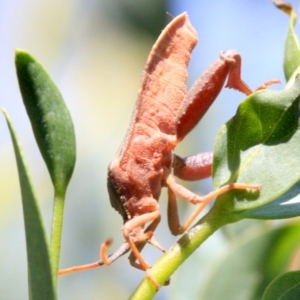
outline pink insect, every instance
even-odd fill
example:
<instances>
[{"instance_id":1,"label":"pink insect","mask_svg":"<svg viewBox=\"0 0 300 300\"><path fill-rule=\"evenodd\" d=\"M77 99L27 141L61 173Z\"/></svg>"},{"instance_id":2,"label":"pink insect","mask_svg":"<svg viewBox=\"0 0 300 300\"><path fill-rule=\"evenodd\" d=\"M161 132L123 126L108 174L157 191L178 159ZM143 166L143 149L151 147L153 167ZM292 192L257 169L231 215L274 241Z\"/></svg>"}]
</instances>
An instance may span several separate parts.
<instances>
[{"instance_id":1,"label":"pink insect","mask_svg":"<svg viewBox=\"0 0 300 300\"><path fill-rule=\"evenodd\" d=\"M259 191L261 186L238 183L232 183L221 187L205 196L200 197L176 182L174 175L184 180L197 180L211 176L212 153L205 153L185 158L181 158L173 153L174 147L196 126L220 92L227 77L226 87L235 89L247 95L253 93L240 77L241 61L240 53L232 50L222 52L219 58L204 72L186 94L187 68L191 53L197 42L197 33L190 23L187 14L183 13L172 20L169 25L165 28L151 50L143 75L137 101L127 135L117 153L108 168L108 179L107 184L111 204L122 216L124 223L121 230L126 242L115 252L107 257L107 249L113 240L107 240L101 247L101 260L91 264L60 270L58 274L63 274L95 268L104 264L108 265L130 250L129 260L132 266L146 271L149 280L159 289L161 285L152 277L150 266L141 255L141 251L147 242L164 252L163 247L154 239L154 232L159 223L161 218L158 201L163 187L168 188L168 221L170 230L173 235L182 234L191 224L207 204L219 195L233 189L245 190L250 189ZM182 226L179 221L176 196L197 206L196 210ZM278 81L273 80L260 87L261 88ZM148 222L148 227L144 228Z\"/></svg>"}]
</instances>

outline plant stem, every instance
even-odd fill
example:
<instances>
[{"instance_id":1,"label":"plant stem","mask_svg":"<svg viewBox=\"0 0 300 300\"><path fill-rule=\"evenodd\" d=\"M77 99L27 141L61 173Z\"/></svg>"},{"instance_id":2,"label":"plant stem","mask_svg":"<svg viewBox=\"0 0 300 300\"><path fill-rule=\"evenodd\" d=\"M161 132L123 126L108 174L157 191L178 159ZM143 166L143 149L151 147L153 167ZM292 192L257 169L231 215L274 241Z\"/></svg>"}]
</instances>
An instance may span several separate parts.
<instances>
[{"instance_id":1,"label":"plant stem","mask_svg":"<svg viewBox=\"0 0 300 300\"><path fill-rule=\"evenodd\" d=\"M190 229L179 239L177 243L170 248L151 268L151 275L159 284L164 285L181 264L207 239L216 231L221 227L227 224L241 220L239 217L231 213L230 207L230 203L228 200L228 194L222 195L223 200L215 202L214 206L210 210L197 224ZM153 298L157 291L152 283L146 276L139 285L130 297L129 300L147 300Z\"/></svg>"},{"instance_id":2,"label":"plant stem","mask_svg":"<svg viewBox=\"0 0 300 300\"><path fill-rule=\"evenodd\" d=\"M65 193L55 193L52 226L51 236L50 247L50 252L52 261L52 265L53 277L54 284L56 287L57 281L57 275L59 264L60 253L61 243L62 230L63 218L64 203L65 197Z\"/></svg>"},{"instance_id":3,"label":"plant stem","mask_svg":"<svg viewBox=\"0 0 300 300\"><path fill-rule=\"evenodd\" d=\"M151 274L157 282L163 285L183 262L210 236L217 230L224 225L235 221L228 218L228 214L217 214L219 210L217 209L211 209L199 222L180 238L178 242L171 247L153 266L151 269ZM141 299L145 300L153 298L157 291L154 286L146 276L133 293L129 299L134 300Z\"/></svg>"}]
</instances>

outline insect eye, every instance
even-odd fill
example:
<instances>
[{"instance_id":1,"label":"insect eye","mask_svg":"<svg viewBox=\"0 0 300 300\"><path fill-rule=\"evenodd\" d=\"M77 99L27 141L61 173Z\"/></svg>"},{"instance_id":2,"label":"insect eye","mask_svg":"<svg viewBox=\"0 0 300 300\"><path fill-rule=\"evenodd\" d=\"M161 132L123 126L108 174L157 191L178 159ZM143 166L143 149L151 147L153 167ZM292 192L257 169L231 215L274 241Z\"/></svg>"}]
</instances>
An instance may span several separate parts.
<instances>
[{"instance_id":1,"label":"insect eye","mask_svg":"<svg viewBox=\"0 0 300 300\"><path fill-rule=\"evenodd\" d=\"M110 202L113 208L121 214L124 220L124 221L128 219L127 216L123 203L122 198L118 190L116 183L114 179L113 173L109 170L108 169L107 186Z\"/></svg>"}]
</instances>

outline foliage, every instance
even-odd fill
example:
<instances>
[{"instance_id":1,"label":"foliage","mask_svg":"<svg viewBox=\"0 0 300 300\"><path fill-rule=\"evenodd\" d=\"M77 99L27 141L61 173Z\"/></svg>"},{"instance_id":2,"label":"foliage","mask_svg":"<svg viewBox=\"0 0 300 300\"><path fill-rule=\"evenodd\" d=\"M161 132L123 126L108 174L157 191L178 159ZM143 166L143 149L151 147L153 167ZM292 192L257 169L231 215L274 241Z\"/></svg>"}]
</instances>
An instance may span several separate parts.
<instances>
[{"instance_id":1,"label":"foliage","mask_svg":"<svg viewBox=\"0 0 300 300\"><path fill-rule=\"evenodd\" d=\"M280 219L296 217L300 215L299 205L296 201L300 190L300 161L298 153L300 142L299 118L300 82L300 52L298 40L294 32L296 16L292 8L281 2L278 6L290 15L290 20L285 49L284 68L287 84L282 91L274 91L270 89L258 90L245 99L239 106L235 116L221 128L215 140L213 170L213 179L215 188L231 182L238 182L248 184L260 184L262 188L259 193L248 191L232 191L218 197L211 210L153 265L151 272L157 282L165 283L180 265L210 236L217 230L225 225L245 219ZM7 112L3 110L13 142L20 180L26 237L29 280L29 298L33 300L38 299L56 299L56 286L63 220L64 202L67 188L73 172L76 154L75 137L72 120L58 89L41 65L27 51L20 50L16 51L16 67L20 89L37 144L48 169L54 187L54 206L51 239L48 244L39 207L17 136ZM277 275L285 271L290 262L292 255L298 246L297 239L299 223L285 223L277 228L270 226L235 241L234 249L216 265L204 291L200 292L202 299L220 299L224 293L231 299L256 299L262 296L264 300L275 299L291 299L299 293L299 271L282 274L270 283ZM157 291L146 277L132 294L131 299L151 299ZM237 275L225 280L228 271ZM240 261L244 262L241 269Z\"/></svg>"}]
</instances>

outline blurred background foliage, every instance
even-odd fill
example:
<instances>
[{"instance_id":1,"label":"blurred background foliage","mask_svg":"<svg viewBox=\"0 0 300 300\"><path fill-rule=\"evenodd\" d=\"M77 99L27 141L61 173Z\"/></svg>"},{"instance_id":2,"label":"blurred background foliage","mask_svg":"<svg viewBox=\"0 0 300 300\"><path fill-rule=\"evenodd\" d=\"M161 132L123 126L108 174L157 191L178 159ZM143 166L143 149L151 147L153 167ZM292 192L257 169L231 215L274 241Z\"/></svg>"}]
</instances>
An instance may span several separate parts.
<instances>
[{"instance_id":1,"label":"blurred background foliage","mask_svg":"<svg viewBox=\"0 0 300 300\"><path fill-rule=\"evenodd\" d=\"M48 229L52 213L52 192L51 182L34 140L18 88L13 60L15 48L23 48L31 52L45 67L60 89L73 118L77 141L77 162L67 195L61 259L61 268L97 261L100 243L108 237L115 238L111 250L116 249L123 239L120 230L122 219L110 206L106 189L106 175L107 165L114 155L127 130L140 82L141 74L151 47L168 20L167 12L176 15L184 11L188 12L191 22L198 32L200 42L193 54L189 69L189 86L219 54L220 50L237 49L243 56L242 77L253 89L269 79L277 78L284 82L282 63L284 41L289 19L276 9L270 1L235 0L215 1L171 0L167 1L153 0L72 0L43 2L35 0L3 0L0 4L0 106L6 108L11 116L22 144ZM0 193L1 197L0 224L0 255L1 259L0 286L0 298L15 300L27 298L27 277L25 243L19 185L13 150L4 118L0 118ZM218 233L207 241L178 271L172 278L171 285L162 289L154 299L196 299L214 262L230 248L230 242L236 234L247 228L258 230L266 226L264 222L244 221ZM58 299L125 299L144 276L142 272L131 268L125 256L111 266L59 278ZM224 90L200 124L175 151L183 156L212 149L215 136L218 130L235 112L237 105L245 96L231 90ZM163 220L156 232L156 238L168 249L177 239L171 236L166 224L165 193L162 194L161 203ZM186 185L199 194L211 191L211 179ZM143 253L149 262L153 263L161 254L152 247L146 247ZM194 208L182 204L182 220L186 219ZM297 8L300 1L292 0L292 4Z\"/></svg>"}]
</instances>

